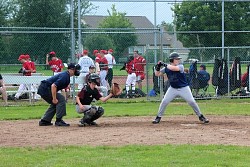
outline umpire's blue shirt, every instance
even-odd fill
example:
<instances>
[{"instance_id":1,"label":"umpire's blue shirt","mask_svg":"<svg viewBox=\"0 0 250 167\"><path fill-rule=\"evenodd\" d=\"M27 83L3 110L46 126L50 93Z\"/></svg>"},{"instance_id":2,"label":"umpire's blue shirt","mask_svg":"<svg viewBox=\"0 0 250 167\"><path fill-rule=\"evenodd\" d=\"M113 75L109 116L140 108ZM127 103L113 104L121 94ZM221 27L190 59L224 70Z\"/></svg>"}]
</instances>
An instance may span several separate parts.
<instances>
[{"instance_id":1,"label":"umpire's blue shirt","mask_svg":"<svg viewBox=\"0 0 250 167\"><path fill-rule=\"evenodd\" d=\"M61 90L67 87L70 83L70 75L68 71L65 71L60 73L56 75L55 75L50 78L46 80L41 81L42 92L40 93L45 94L46 94L47 90L50 89L51 89L51 85L54 83L56 85L57 89L57 91Z\"/></svg>"}]
</instances>

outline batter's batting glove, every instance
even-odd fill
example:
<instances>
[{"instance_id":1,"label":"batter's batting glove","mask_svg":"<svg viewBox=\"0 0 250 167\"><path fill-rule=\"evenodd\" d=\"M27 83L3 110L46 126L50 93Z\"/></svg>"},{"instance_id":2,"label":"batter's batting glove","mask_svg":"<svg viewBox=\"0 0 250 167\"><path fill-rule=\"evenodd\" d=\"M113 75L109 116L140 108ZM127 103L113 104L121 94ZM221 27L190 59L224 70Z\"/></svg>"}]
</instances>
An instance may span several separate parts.
<instances>
[{"instance_id":1,"label":"batter's batting glove","mask_svg":"<svg viewBox=\"0 0 250 167\"><path fill-rule=\"evenodd\" d=\"M155 69L156 71L160 71L160 69L163 64L164 63L160 61L155 65Z\"/></svg>"}]
</instances>

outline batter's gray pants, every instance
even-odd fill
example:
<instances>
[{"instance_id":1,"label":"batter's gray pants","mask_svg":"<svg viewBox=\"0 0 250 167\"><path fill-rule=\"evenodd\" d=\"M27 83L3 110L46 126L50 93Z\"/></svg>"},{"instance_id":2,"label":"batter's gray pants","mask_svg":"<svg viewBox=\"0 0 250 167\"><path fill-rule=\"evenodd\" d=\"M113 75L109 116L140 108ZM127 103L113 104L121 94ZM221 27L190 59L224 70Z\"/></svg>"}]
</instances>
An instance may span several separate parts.
<instances>
[{"instance_id":1,"label":"batter's gray pants","mask_svg":"<svg viewBox=\"0 0 250 167\"><path fill-rule=\"evenodd\" d=\"M175 97L179 96L183 98L193 109L196 115L199 116L202 114L200 111L199 107L194 99L189 86L184 87L180 88L174 88L170 86L164 96L164 97L161 102L159 107L157 116L160 117L162 117L165 111L167 106Z\"/></svg>"}]
</instances>

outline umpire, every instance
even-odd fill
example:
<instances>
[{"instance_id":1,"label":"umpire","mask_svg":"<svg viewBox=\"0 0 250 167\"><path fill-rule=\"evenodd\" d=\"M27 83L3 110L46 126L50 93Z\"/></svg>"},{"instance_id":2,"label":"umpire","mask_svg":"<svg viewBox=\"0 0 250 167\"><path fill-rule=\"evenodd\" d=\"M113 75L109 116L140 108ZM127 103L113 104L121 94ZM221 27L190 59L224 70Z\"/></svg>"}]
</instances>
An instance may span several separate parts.
<instances>
[{"instance_id":1,"label":"umpire","mask_svg":"<svg viewBox=\"0 0 250 167\"><path fill-rule=\"evenodd\" d=\"M80 66L73 63L68 64L68 70L55 75L50 78L46 80L41 81L41 83L38 89L38 93L46 102L50 104L49 108L47 110L42 118L39 122L39 126L49 126L54 124L51 122L55 114L56 116L55 126L70 126L70 124L66 123L62 120L62 117L66 115L66 103L65 98L62 94L58 93L58 91L63 89L69 85L70 83L70 77L76 75L74 76L79 76L80 72Z\"/></svg>"}]
</instances>

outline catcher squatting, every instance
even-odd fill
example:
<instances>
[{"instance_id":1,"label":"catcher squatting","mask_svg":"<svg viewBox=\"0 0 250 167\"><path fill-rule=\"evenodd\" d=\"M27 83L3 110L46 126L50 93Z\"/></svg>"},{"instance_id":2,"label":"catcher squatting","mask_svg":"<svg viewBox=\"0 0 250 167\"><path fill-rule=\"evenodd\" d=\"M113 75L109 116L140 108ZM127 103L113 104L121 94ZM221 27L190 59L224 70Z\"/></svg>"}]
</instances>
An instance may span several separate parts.
<instances>
[{"instance_id":1,"label":"catcher squatting","mask_svg":"<svg viewBox=\"0 0 250 167\"><path fill-rule=\"evenodd\" d=\"M100 94L97 88L100 84L100 76L97 74L93 73L89 76L88 80L88 84L82 88L82 89L78 94L76 97L76 111L79 113L83 113L84 115L82 119L80 120L78 125L81 127L81 126L92 125L98 125L94 121L101 117L104 113L104 109L100 106L94 106L90 103L94 100L92 99L100 100L103 102L105 102L114 95L118 95L121 94L121 90L118 84L117 83L113 83L110 93L108 96L104 97Z\"/></svg>"}]
</instances>

